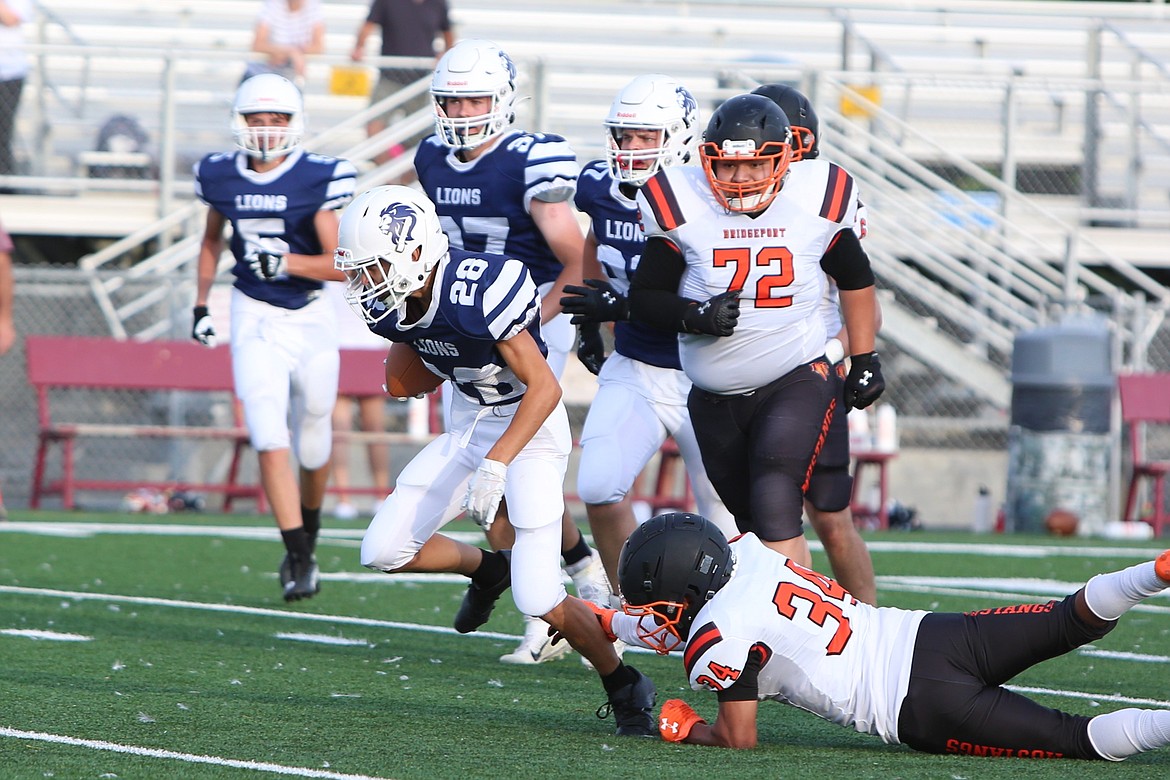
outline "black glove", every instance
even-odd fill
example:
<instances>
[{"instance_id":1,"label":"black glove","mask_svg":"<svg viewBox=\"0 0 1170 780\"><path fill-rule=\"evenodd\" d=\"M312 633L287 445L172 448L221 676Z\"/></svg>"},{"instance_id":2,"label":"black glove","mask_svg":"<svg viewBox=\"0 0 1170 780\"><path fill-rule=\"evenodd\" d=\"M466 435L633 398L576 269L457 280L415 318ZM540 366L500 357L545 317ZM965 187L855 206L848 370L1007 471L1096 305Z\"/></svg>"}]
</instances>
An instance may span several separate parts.
<instances>
[{"instance_id":1,"label":"black glove","mask_svg":"<svg viewBox=\"0 0 1170 780\"><path fill-rule=\"evenodd\" d=\"M617 292L607 280L587 279L585 283L586 287L568 285L564 286L564 292L568 294L560 299L560 304L565 312L573 314L571 324L593 323L629 320L629 307L626 297Z\"/></svg>"},{"instance_id":2,"label":"black glove","mask_svg":"<svg viewBox=\"0 0 1170 780\"><path fill-rule=\"evenodd\" d=\"M587 322L579 326L577 339L577 357L592 374L598 375L606 358L604 341L600 332L599 323Z\"/></svg>"},{"instance_id":3,"label":"black glove","mask_svg":"<svg viewBox=\"0 0 1170 780\"><path fill-rule=\"evenodd\" d=\"M193 318L192 339L207 347L215 347L217 342L216 334L207 306L195 306L193 310Z\"/></svg>"},{"instance_id":4,"label":"black glove","mask_svg":"<svg viewBox=\"0 0 1170 780\"><path fill-rule=\"evenodd\" d=\"M724 337L732 334L738 322L741 290L733 289L714 296L706 301L690 305L683 317L682 323L684 332Z\"/></svg>"},{"instance_id":5,"label":"black glove","mask_svg":"<svg viewBox=\"0 0 1170 780\"><path fill-rule=\"evenodd\" d=\"M885 383L882 375L879 357L877 351L850 356L851 366L845 381L845 396L847 408L863 409L869 406L881 396L885 388Z\"/></svg>"}]
</instances>

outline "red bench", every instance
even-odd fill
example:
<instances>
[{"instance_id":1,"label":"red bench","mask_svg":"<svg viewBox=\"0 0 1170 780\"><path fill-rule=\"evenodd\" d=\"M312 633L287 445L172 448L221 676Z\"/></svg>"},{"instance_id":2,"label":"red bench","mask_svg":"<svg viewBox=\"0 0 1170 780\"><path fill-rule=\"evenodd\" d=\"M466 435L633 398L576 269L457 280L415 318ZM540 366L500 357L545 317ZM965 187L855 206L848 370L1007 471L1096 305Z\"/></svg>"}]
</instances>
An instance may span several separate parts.
<instances>
[{"instance_id":1,"label":"red bench","mask_svg":"<svg viewBox=\"0 0 1170 780\"><path fill-rule=\"evenodd\" d=\"M265 501L259 485L239 483L241 460L249 442L239 404L233 400L233 423L229 427L62 421L53 417L53 392L70 389L219 392L233 393L230 348L209 349L188 341L125 341L108 338L32 335L26 338L27 378L36 391L38 408L38 441L29 506L37 508L46 496L60 496L65 508L74 508L77 490L128 491L139 487L224 494L224 511L230 510L234 498L253 499L264 512ZM83 437L196 439L229 441L231 448L231 459L225 481L218 483L201 483L128 477L120 479L79 479L76 475L76 442ZM384 355L377 351L343 349L339 392L356 395L382 393ZM49 454L59 444L61 451L61 477L51 480L46 477ZM355 432L348 434L358 441L380 435L391 441L405 438L401 434L374 434Z\"/></svg>"}]
</instances>

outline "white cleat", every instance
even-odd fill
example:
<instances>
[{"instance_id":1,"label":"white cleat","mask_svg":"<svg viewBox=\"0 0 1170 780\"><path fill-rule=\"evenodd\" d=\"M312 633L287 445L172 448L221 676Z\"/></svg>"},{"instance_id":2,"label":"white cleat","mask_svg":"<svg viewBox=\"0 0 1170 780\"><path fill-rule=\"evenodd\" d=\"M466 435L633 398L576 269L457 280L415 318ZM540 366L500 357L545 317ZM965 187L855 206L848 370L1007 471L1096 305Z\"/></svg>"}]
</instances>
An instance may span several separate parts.
<instances>
[{"instance_id":1,"label":"white cleat","mask_svg":"<svg viewBox=\"0 0 1170 780\"><path fill-rule=\"evenodd\" d=\"M567 640L562 640L554 645L549 634L550 625L540 619L525 616L525 635L520 644L511 652L498 658L502 663L522 665L534 665L559 659L569 653L572 649Z\"/></svg>"}]
</instances>

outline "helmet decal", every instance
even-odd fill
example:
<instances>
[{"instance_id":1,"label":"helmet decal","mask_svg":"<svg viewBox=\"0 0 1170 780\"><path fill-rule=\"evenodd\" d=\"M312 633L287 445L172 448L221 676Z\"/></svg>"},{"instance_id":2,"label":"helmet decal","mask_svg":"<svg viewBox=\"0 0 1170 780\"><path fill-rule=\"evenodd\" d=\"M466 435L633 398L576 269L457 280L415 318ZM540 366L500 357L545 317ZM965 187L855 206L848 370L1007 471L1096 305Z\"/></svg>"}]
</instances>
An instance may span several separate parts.
<instances>
[{"instance_id":1,"label":"helmet decal","mask_svg":"<svg viewBox=\"0 0 1170 780\"><path fill-rule=\"evenodd\" d=\"M380 212L379 230L385 235L390 237L396 250L403 251L408 243L414 240L413 231L419 220L419 215L406 203L396 203L388 206Z\"/></svg>"}]
</instances>

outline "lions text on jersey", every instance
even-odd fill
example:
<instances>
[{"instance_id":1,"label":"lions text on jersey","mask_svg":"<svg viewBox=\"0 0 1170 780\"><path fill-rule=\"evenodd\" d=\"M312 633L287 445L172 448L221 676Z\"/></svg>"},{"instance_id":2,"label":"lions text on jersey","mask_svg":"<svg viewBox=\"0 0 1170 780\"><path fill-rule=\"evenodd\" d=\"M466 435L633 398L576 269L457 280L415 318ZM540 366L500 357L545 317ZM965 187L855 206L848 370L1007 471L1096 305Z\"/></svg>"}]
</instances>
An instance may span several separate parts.
<instances>
[{"instance_id":1,"label":"lions text on jersey","mask_svg":"<svg viewBox=\"0 0 1170 780\"><path fill-rule=\"evenodd\" d=\"M499 256L453 250L435 268L434 293L428 310L416 321L406 324L401 323L402 310L395 311L369 328L390 341L409 343L432 372L448 379L465 395L484 406L514 403L522 397L526 388L503 359L495 345L527 329L544 352L539 326L540 299L531 277L521 262Z\"/></svg>"},{"instance_id":2,"label":"lions text on jersey","mask_svg":"<svg viewBox=\"0 0 1170 780\"><path fill-rule=\"evenodd\" d=\"M532 199L559 202L573 197L579 169L573 149L558 135L512 131L502 135L487 152L466 163L433 135L420 145L415 156L415 168L422 188L435 205L453 248L517 258L526 264L537 286L554 281L563 268L529 213Z\"/></svg>"},{"instance_id":3,"label":"lions text on jersey","mask_svg":"<svg viewBox=\"0 0 1170 780\"><path fill-rule=\"evenodd\" d=\"M679 248L687 265L677 294L700 302L731 289L741 289L739 322L731 337L685 334L680 337L682 365L697 387L716 393L737 395L757 389L822 355L827 335L819 312L827 280L820 263L847 216L844 192L829 193L815 203L821 208L815 212L789 192L787 185L758 219L729 213L716 201L704 172L695 166L663 169L639 191L638 202L648 237L661 236Z\"/></svg>"},{"instance_id":4,"label":"lions text on jersey","mask_svg":"<svg viewBox=\"0 0 1170 780\"><path fill-rule=\"evenodd\" d=\"M240 152L210 154L194 166L196 196L225 217L232 225L230 248L236 260L232 271L236 278L234 285L247 296L285 309L298 309L319 295L323 282L294 276L264 282L251 271L245 258L249 244L260 238L280 238L288 244L290 253L312 255L322 253L314 221L317 212L324 209L340 209L353 198L357 170L346 160L305 153L297 148L276 168L263 174L249 168L247 156Z\"/></svg>"},{"instance_id":5,"label":"lions text on jersey","mask_svg":"<svg viewBox=\"0 0 1170 780\"><path fill-rule=\"evenodd\" d=\"M637 267L645 242L636 202L622 194L605 160L595 160L584 167L578 181L575 203L579 210L590 217L592 230L598 244L597 258L615 289L624 295L628 293L631 279ZM677 335L634 320L614 323L615 352L645 363L664 368L681 369Z\"/></svg>"}]
</instances>

